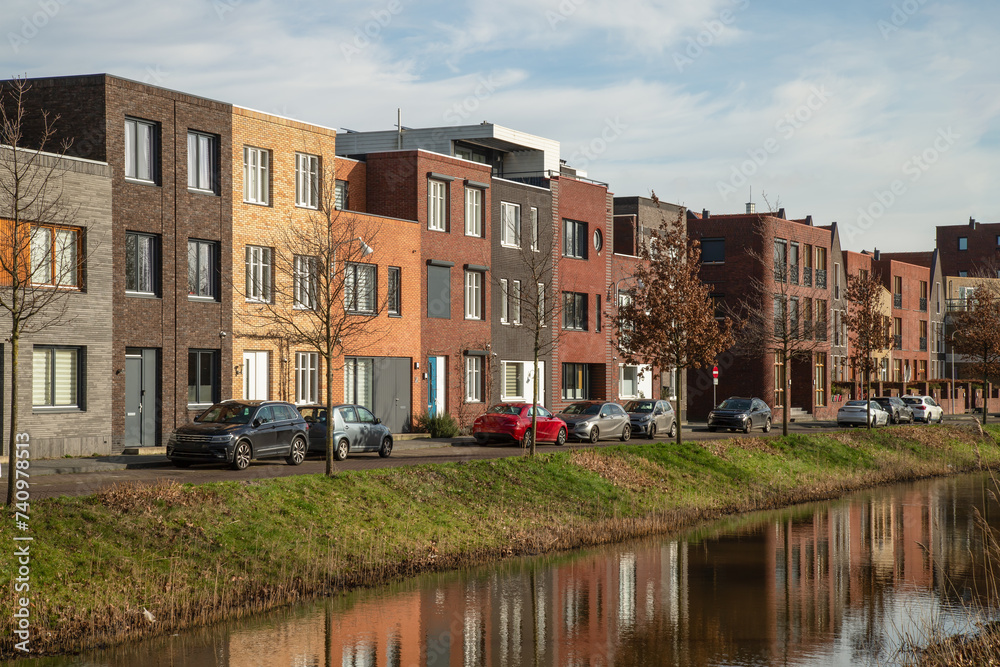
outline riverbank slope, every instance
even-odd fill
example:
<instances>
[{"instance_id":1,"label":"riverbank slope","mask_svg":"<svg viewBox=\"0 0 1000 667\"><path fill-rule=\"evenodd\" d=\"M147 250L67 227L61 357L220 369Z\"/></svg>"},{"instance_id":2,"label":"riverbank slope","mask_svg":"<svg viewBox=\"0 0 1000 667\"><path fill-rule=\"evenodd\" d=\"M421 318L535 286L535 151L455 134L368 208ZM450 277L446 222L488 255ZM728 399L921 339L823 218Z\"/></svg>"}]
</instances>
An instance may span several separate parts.
<instances>
[{"instance_id":1,"label":"riverbank slope","mask_svg":"<svg viewBox=\"0 0 1000 667\"><path fill-rule=\"evenodd\" d=\"M257 481L184 486L173 483L117 486L87 497L49 499L32 504L30 526L30 647L33 653L75 651L261 611L309 597L428 571L488 562L510 556L576 548L674 530L725 515L833 497L858 488L930 476L957 473L1000 464L1000 447L973 424L753 438L558 451L528 458L405 467L345 473L332 478L309 475ZM14 655L14 606L23 593L15 592L14 525L9 517L0 526L0 543L8 545L0 560L6 590L0 615L0 656Z\"/></svg>"}]
</instances>

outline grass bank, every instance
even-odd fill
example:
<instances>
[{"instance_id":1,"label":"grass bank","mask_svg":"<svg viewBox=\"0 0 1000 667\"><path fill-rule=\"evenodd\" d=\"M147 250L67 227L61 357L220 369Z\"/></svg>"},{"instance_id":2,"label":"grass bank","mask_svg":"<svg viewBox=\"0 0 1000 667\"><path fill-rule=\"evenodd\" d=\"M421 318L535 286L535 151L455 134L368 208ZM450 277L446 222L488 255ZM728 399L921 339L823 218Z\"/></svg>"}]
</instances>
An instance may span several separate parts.
<instances>
[{"instance_id":1,"label":"grass bank","mask_svg":"<svg viewBox=\"0 0 1000 667\"><path fill-rule=\"evenodd\" d=\"M721 516L835 496L861 487L1000 465L1000 450L990 436L964 426L933 426L767 438L744 438L682 444L634 445L549 453L534 457L349 472L334 477L310 476L192 486L172 483L115 486L92 496L43 500L31 505L31 651L68 652L261 611L309 597L428 571L487 562L514 555L549 552L667 532ZM13 654L13 548L4 547L0 577L7 587L0 617L0 656ZM0 544L13 545L11 519L0 526ZM155 625L145 620L143 607L156 617Z\"/></svg>"}]
</instances>

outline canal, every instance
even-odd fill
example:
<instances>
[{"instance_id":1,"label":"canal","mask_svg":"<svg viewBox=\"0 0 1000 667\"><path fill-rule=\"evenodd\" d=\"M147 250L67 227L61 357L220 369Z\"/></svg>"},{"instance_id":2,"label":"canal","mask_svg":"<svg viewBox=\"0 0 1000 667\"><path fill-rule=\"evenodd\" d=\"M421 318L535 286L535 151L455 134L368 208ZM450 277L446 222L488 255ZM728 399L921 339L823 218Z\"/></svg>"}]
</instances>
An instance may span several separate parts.
<instances>
[{"instance_id":1,"label":"canal","mask_svg":"<svg viewBox=\"0 0 1000 667\"><path fill-rule=\"evenodd\" d=\"M858 493L837 500L742 516L684 533L560 555L517 560L491 567L422 577L374 590L355 592L265 616L86 655L18 662L47 667L284 667L454 665L514 667L522 665L831 665L892 664L908 642L920 642L933 626L952 632L965 629L981 616L974 608L986 600L990 571L976 512L1000 529L1000 517L987 475L971 475L892 486Z\"/></svg>"}]
</instances>

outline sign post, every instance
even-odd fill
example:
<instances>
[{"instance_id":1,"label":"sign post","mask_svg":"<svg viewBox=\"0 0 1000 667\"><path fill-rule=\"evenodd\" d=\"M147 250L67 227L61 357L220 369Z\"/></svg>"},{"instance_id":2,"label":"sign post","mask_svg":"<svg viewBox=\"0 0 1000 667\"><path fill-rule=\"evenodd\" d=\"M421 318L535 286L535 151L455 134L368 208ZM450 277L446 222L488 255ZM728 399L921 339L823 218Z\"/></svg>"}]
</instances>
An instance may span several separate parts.
<instances>
[{"instance_id":1,"label":"sign post","mask_svg":"<svg viewBox=\"0 0 1000 667\"><path fill-rule=\"evenodd\" d=\"M713 366L713 408L717 405L716 388L718 384L719 372L718 366Z\"/></svg>"}]
</instances>

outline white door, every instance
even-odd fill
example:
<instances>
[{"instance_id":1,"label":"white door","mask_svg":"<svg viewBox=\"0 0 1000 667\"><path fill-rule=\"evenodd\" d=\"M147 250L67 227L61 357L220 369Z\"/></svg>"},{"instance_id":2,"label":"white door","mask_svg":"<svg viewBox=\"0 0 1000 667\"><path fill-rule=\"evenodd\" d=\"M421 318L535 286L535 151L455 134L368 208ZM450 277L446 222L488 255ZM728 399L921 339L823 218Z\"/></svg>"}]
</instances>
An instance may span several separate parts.
<instances>
[{"instance_id":1,"label":"white door","mask_svg":"<svg viewBox=\"0 0 1000 667\"><path fill-rule=\"evenodd\" d=\"M268 359L269 353L265 351L244 351L243 356L243 398L249 400L268 400Z\"/></svg>"}]
</instances>

